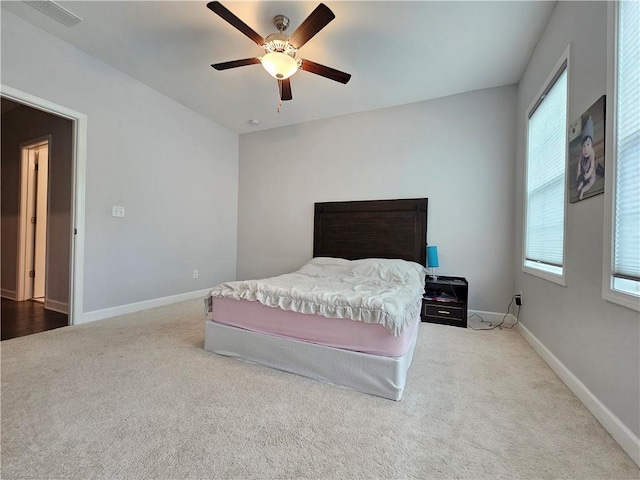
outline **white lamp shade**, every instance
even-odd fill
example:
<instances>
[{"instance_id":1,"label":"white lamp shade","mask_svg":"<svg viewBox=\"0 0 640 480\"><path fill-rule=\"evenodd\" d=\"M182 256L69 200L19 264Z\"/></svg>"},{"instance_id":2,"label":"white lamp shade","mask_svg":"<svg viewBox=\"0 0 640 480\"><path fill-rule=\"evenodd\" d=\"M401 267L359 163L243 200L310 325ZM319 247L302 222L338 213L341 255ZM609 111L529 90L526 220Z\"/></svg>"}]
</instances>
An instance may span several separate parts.
<instances>
[{"instance_id":1,"label":"white lamp shade","mask_svg":"<svg viewBox=\"0 0 640 480\"><path fill-rule=\"evenodd\" d=\"M296 60L292 57L284 53L277 52L266 53L262 58L262 65L268 73L274 77L274 78L282 80L291 77L298 69L298 65Z\"/></svg>"}]
</instances>

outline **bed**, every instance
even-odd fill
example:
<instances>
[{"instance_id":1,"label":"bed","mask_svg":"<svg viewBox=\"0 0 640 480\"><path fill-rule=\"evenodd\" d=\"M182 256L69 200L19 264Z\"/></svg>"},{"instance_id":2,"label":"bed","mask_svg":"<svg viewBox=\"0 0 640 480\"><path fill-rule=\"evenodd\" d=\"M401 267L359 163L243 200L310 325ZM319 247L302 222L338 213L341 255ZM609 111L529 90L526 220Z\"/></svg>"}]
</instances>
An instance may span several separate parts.
<instances>
[{"instance_id":1,"label":"bed","mask_svg":"<svg viewBox=\"0 0 640 480\"><path fill-rule=\"evenodd\" d=\"M210 352L240 359L393 400L401 400L412 359L420 324L420 299L423 293L426 259L427 198L412 199L315 203L313 258L298 271L268 279L230 282L217 286L205 299L205 349ZM342 288L336 294L334 284L351 281L351 292L366 291L355 309L344 302ZM297 287L302 288L307 281L320 299L296 296ZM381 281L386 293L373 294ZM264 281L275 284L275 290L267 290ZM281 290L293 294L283 299L279 294Z\"/></svg>"}]
</instances>

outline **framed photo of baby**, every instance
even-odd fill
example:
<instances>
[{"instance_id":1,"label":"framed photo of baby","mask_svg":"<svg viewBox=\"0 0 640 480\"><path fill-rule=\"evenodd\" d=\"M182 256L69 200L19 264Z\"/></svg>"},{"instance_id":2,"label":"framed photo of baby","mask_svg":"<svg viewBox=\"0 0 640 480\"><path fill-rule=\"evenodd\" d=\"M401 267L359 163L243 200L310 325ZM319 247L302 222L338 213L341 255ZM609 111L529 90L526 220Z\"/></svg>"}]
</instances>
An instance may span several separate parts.
<instances>
[{"instance_id":1,"label":"framed photo of baby","mask_svg":"<svg viewBox=\"0 0 640 480\"><path fill-rule=\"evenodd\" d=\"M603 95L575 122L569 127L569 180L570 202L575 203L604 192L605 154L605 96Z\"/></svg>"}]
</instances>

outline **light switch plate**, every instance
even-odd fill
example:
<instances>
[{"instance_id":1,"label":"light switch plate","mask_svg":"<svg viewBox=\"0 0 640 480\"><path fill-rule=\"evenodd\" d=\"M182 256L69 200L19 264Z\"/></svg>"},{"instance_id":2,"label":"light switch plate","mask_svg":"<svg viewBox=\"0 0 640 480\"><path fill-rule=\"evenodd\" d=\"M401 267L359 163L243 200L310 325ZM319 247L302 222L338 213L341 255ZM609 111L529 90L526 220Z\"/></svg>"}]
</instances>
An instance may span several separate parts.
<instances>
[{"instance_id":1,"label":"light switch plate","mask_svg":"<svg viewBox=\"0 0 640 480\"><path fill-rule=\"evenodd\" d=\"M125 207L121 206L114 206L116 205L112 206L112 216L115 217L125 217Z\"/></svg>"}]
</instances>

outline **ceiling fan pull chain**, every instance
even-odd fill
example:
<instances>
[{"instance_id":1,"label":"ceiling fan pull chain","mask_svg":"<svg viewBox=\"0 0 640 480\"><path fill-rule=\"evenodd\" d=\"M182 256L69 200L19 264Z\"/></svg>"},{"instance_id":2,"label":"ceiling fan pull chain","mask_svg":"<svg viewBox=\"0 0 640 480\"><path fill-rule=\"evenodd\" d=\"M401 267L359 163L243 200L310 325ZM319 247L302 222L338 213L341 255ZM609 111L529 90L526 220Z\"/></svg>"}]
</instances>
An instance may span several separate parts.
<instances>
[{"instance_id":1,"label":"ceiling fan pull chain","mask_svg":"<svg viewBox=\"0 0 640 480\"><path fill-rule=\"evenodd\" d=\"M281 113L280 112L282 105L282 101L280 98L277 109L277 113Z\"/></svg>"}]
</instances>

